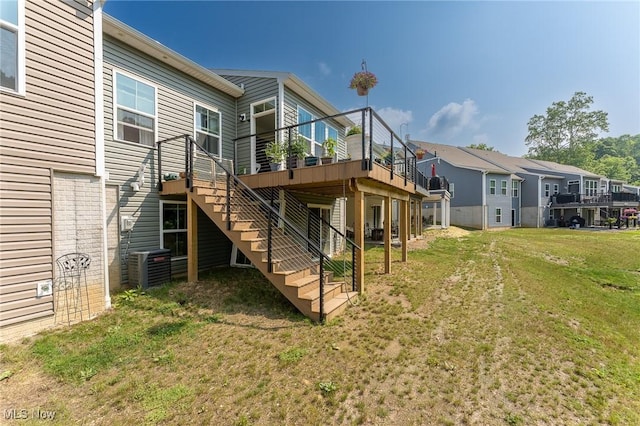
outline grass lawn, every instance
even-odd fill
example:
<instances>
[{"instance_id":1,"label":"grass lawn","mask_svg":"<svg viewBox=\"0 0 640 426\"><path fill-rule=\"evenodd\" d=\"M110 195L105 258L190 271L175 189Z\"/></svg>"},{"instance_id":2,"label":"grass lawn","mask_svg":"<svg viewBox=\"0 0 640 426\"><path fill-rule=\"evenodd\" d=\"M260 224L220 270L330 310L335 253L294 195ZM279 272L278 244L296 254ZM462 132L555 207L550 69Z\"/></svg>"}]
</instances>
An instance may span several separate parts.
<instances>
[{"instance_id":1,"label":"grass lawn","mask_svg":"<svg viewBox=\"0 0 640 426\"><path fill-rule=\"evenodd\" d=\"M384 275L383 247L367 249L366 294L340 318L322 327L306 320L255 270L223 269L197 283L177 283L143 293L131 289L114 297L116 308L94 320L0 347L0 423L9 422L6 410L27 410L29 419L20 424L43 424L32 417L33 410L55 412L55 418L46 424L154 424L295 425L338 424L419 425L640 424L640 231L600 231L557 229L522 229L494 232L451 230L427 230L424 241L412 244L407 264L400 263L401 251L394 249L391 275Z\"/></svg>"}]
</instances>

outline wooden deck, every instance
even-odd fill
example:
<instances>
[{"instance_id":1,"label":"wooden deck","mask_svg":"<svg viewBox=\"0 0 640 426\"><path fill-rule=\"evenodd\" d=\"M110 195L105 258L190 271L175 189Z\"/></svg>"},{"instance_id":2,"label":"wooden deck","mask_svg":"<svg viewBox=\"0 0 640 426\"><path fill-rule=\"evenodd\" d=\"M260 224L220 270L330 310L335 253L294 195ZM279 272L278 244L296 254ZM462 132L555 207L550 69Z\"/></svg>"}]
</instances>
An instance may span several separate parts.
<instances>
[{"instance_id":1,"label":"wooden deck","mask_svg":"<svg viewBox=\"0 0 640 426\"><path fill-rule=\"evenodd\" d=\"M392 195L401 199L405 199L412 195L417 195L414 183L395 173L392 179L388 168L374 162L372 170L362 170L362 160L352 160L323 165L311 166L273 172L265 172L257 174L240 176L241 180L251 188L283 187L289 189L311 191L318 194L336 196L340 196L345 190L350 193L357 190L384 195Z\"/></svg>"}]
</instances>

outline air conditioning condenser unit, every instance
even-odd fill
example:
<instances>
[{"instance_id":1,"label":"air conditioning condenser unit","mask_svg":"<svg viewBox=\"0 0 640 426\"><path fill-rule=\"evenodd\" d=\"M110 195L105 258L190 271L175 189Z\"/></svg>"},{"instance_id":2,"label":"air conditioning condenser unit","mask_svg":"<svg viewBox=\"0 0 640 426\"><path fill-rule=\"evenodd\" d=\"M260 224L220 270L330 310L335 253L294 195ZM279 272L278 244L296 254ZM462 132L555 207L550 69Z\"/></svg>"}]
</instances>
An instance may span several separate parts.
<instances>
[{"instance_id":1,"label":"air conditioning condenser unit","mask_svg":"<svg viewBox=\"0 0 640 426\"><path fill-rule=\"evenodd\" d=\"M151 251L132 252L129 257L128 274L129 272L129 283L134 286L139 286L146 288L163 284L171 280L171 251L168 249L159 249Z\"/></svg>"}]
</instances>

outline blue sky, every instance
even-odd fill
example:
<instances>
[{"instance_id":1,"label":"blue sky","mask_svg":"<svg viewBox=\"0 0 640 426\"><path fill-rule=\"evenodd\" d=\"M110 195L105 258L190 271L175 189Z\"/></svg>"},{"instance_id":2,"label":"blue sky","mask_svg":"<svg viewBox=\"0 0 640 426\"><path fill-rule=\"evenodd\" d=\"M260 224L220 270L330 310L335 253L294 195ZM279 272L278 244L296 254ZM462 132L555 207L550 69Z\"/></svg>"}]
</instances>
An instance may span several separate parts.
<instances>
[{"instance_id":1,"label":"blue sky","mask_svg":"<svg viewBox=\"0 0 640 426\"><path fill-rule=\"evenodd\" d=\"M368 102L400 136L410 134L412 139L462 146L485 143L506 154L520 156L526 153L527 122L535 114L543 114L554 101L567 100L577 91L583 91L594 98L593 108L609 113L610 132L604 136L640 133L640 2L505 2L405 2L351 1L297 2L149 1L108 0L104 8L107 13L205 67L286 71L294 73L341 111L366 106L366 99L348 88L350 77L361 68L362 59L366 60L368 70L376 74L380 84L370 91Z\"/></svg>"}]
</instances>

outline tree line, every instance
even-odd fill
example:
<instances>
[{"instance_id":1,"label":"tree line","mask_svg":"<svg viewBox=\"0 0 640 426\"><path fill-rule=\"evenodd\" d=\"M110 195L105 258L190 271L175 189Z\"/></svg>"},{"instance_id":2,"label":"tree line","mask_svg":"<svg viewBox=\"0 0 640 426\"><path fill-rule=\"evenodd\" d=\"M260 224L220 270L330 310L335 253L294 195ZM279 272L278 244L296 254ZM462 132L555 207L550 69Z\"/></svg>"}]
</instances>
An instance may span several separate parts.
<instances>
[{"instance_id":1,"label":"tree line","mask_svg":"<svg viewBox=\"0 0 640 426\"><path fill-rule=\"evenodd\" d=\"M590 110L594 98L583 92L576 92L569 101L554 102L546 111L545 115L535 115L528 121L528 134L525 140L528 150L527 158L546 160L568 165L572 165L612 179L620 180L640 186L640 134L634 136L626 135L615 137L598 138L598 133L609 131L608 114L600 110Z\"/></svg>"}]
</instances>

